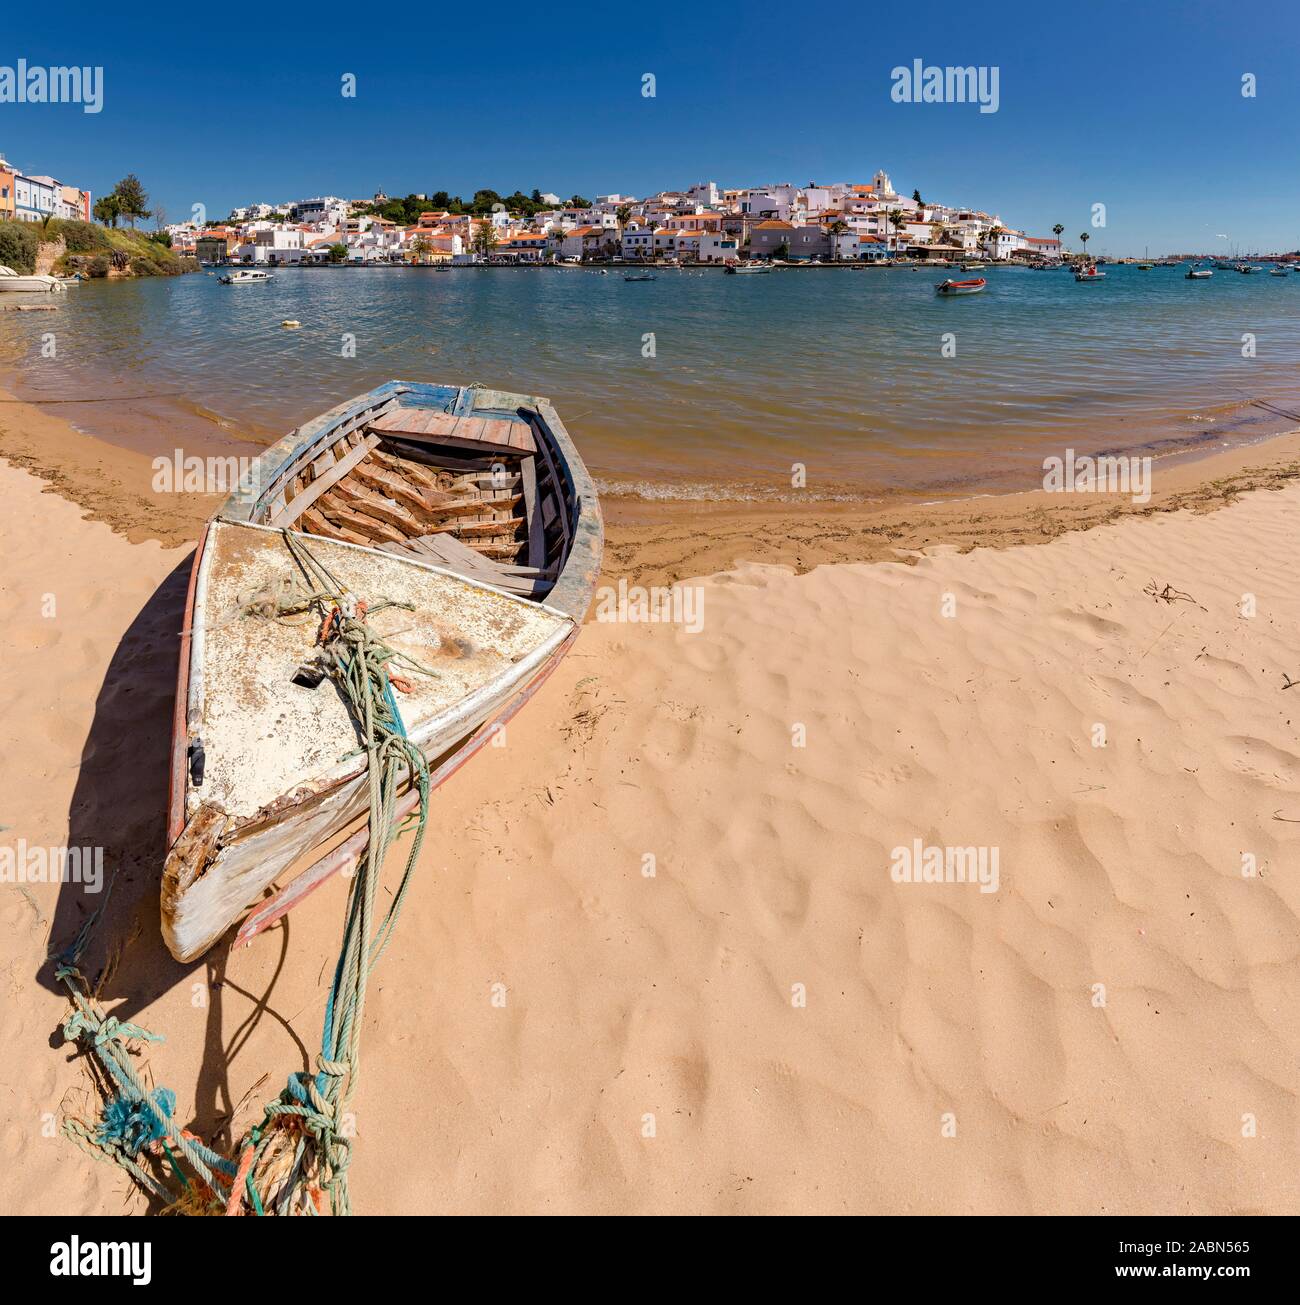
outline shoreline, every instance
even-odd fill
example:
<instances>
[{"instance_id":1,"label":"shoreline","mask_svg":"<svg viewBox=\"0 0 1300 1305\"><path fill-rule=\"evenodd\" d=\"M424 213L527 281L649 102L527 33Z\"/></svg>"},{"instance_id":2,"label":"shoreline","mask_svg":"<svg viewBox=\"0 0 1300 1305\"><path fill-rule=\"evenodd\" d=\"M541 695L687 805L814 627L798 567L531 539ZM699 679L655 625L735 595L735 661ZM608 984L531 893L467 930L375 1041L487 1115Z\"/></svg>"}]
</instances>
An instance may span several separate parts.
<instances>
[{"instance_id":1,"label":"shoreline","mask_svg":"<svg viewBox=\"0 0 1300 1305\"><path fill-rule=\"evenodd\" d=\"M601 500L607 527L606 574L638 583L668 583L724 571L743 561L789 566L800 574L822 564L909 560L943 548L956 551L1039 542L1120 519L1190 509L1207 512L1257 488L1277 488L1300 477L1300 429L1290 429L1226 448L1196 447L1154 460L1151 501L1137 505L1121 494L1051 494L1038 489L937 500L920 492L871 503L825 501L764 503L612 496ZM20 400L0 389L0 459L36 475L48 488L132 543L154 540L167 549L193 542L225 493L154 493L151 455L115 444L78 429L54 409ZM236 450L255 457L263 446L228 439L223 457Z\"/></svg>"},{"instance_id":2,"label":"shoreline","mask_svg":"<svg viewBox=\"0 0 1300 1305\"><path fill-rule=\"evenodd\" d=\"M807 574L747 563L703 581L703 627L592 623L507 736L436 792L437 839L425 844L401 925L372 984L352 1181L360 1212L1293 1214L1298 1208L1292 1004L1300 779L1292 700L1300 606L1291 559L1300 483L1246 472L1258 490L1215 512L1158 511L1022 547L937 548L912 564L822 566ZM11 758L0 845L100 847L118 882L109 902L64 883L11 883L0 897L0 929L13 991L0 1012L1 1082L15 1119L92 1117L98 1096L82 1059L50 1044L67 1013L66 995L43 984L51 954L104 906L86 961L106 1008L166 1039L142 1049L140 1073L176 1091L179 1116L205 1142L227 1149L286 1071L305 1069L318 1034L344 892L335 880L254 944L178 966L160 939L158 898L175 676L189 550L128 543L45 483L0 461L0 613L14 637L0 668L0 740ZM116 1170L31 1127L9 1129L3 1198L13 1208L66 1215L149 1210ZM890 863L914 844L999 849L997 888L896 878ZM1247 482L1226 474L1183 506L1223 504Z\"/></svg>"}]
</instances>

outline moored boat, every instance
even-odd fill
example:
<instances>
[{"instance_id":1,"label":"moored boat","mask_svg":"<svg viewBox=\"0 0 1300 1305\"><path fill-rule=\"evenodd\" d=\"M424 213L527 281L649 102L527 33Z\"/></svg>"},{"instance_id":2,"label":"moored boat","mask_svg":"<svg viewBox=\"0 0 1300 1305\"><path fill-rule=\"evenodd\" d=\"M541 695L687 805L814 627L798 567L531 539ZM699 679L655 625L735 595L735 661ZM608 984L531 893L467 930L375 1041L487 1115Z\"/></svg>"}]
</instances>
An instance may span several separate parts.
<instances>
[{"instance_id":1,"label":"moored boat","mask_svg":"<svg viewBox=\"0 0 1300 1305\"><path fill-rule=\"evenodd\" d=\"M629 282L652 281L656 279L655 275L648 273L625 275L624 280Z\"/></svg>"},{"instance_id":2,"label":"moored boat","mask_svg":"<svg viewBox=\"0 0 1300 1305\"><path fill-rule=\"evenodd\" d=\"M737 275L747 275L767 273L773 270L771 263L757 262L746 262L728 265L724 269L725 273Z\"/></svg>"},{"instance_id":3,"label":"moored boat","mask_svg":"<svg viewBox=\"0 0 1300 1305\"><path fill-rule=\"evenodd\" d=\"M29 293L55 293L67 290L67 283L64 279L44 274L22 274L7 266L0 265L0 292Z\"/></svg>"},{"instance_id":4,"label":"moored boat","mask_svg":"<svg viewBox=\"0 0 1300 1305\"><path fill-rule=\"evenodd\" d=\"M1193 267L1186 274L1186 279L1207 279L1211 278L1213 274L1212 270Z\"/></svg>"},{"instance_id":5,"label":"moored boat","mask_svg":"<svg viewBox=\"0 0 1300 1305\"><path fill-rule=\"evenodd\" d=\"M241 270L217 278L222 284L231 285L268 282L274 279L273 275L266 272L254 270Z\"/></svg>"},{"instance_id":6,"label":"moored boat","mask_svg":"<svg viewBox=\"0 0 1300 1305\"><path fill-rule=\"evenodd\" d=\"M946 297L975 294L983 291L986 287L987 281L983 277L962 281L957 281L949 279L937 284L935 288L937 294Z\"/></svg>"},{"instance_id":7,"label":"moored boat","mask_svg":"<svg viewBox=\"0 0 1300 1305\"><path fill-rule=\"evenodd\" d=\"M1288 274L1288 269L1278 266L1274 266L1270 271L1269 275L1276 277L1286 277Z\"/></svg>"},{"instance_id":8,"label":"moored boat","mask_svg":"<svg viewBox=\"0 0 1300 1305\"><path fill-rule=\"evenodd\" d=\"M366 754L341 694L323 680L325 625L307 609L301 625L282 618L287 595L299 600L317 568L331 577L336 611L359 613L410 669L393 668L393 714L429 764L431 785L437 785L473 755L534 692L574 642L598 577L604 532L595 488L556 411L547 399L483 389L392 381L309 422L264 453L204 530L195 555L183 628L173 737L167 858L161 884L162 930L169 949L182 962L202 954L252 906L239 938L251 938L335 872L348 871L365 851L369 792ZM416 808L418 793L408 787L397 806L398 817ZM275 899L260 901L269 885L296 873Z\"/></svg>"}]
</instances>

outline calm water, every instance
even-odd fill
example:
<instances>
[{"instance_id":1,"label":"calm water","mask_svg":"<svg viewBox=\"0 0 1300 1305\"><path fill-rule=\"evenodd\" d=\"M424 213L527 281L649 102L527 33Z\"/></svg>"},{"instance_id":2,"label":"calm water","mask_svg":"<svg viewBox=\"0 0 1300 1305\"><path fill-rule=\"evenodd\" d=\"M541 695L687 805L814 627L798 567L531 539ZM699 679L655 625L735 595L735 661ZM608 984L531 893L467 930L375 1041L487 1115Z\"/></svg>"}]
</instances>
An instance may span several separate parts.
<instances>
[{"instance_id":1,"label":"calm water","mask_svg":"<svg viewBox=\"0 0 1300 1305\"><path fill-rule=\"evenodd\" d=\"M212 276L86 284L69 292L57 313L0 313L0 358L22 373L11 378L23 397L101 399L58 409L81 427L154 452L231 436L267 443L321 410L390 378L474 382L553 397L606 491L688 497L779 497L795 462L807 464L809 490L827 498L873 498L901 490L934 494L1015 488L1033 482L1046 453L1247 439L1291 424L1256 401L1300 413L1300 279L1218 272L1209 282L1188 282L1180 269L1111 268L1104 285L1076 285L1069 273L992 269L986 294L949 301L934 296L940 272L813 269L753 277L662 271L654 282L626 283L620 272L484 270L431 272L396 269L279 270L271 284L225 288ZM42 335L56 335L57 358L41 358ZM1242 358L1244 332L1256 335L1257 358ZM301 331L280 328L286 317L302 321ZM343 357L346 336L355 340L355 357ZM947 333L957 356L941 356Z\"/></svg>"}]
</instances>

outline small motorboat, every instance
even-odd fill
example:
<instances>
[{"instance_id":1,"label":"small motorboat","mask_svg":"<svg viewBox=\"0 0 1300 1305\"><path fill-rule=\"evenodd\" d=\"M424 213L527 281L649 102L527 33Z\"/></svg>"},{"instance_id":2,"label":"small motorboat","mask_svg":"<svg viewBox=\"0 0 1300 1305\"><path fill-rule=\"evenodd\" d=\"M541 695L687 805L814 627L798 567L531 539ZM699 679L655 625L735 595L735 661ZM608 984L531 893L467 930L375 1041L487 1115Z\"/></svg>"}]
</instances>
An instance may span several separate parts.
<instances>
[{"instance_id":1,"label":"small motorboat","mask_svg":"<svg viewBox=\"0 0 1300 1305\"><path fill-rule=\"evenodd\" d=\"M1099 270L1095 264L1086 264L1075 271L1075 282L1080 283L1086 283L1104 280L1107 274Z\"/></svg>"},{"instance_id":2,"label":"small motorboat","mask_svg":"<svg viewBox=\"0 0 1300 1305\"><path fill-rule=\"evenodd\" d=\"M218 278L221 284L232 285L269 282L274 279L273 275L266 272L251 270L240 270Z\"/></svg>"},{"instance_id":3,"label":"small motorboat","mask_svg":"<svg viewBox=\"0 0 1300 1305\"><path fill-rule=\"evenodd\" d=\"M961 265L961 271L968 272L981 271L986 269L987 265L981 262L973 262Z\"/></svg>"},{"instance_id":4,"label":"small motorboat","mask_svg":"<svg viewBox=\"0 0 1300 1305\"><path fill-rule=\"evenodd\" d=\"M1250 264L1242 263L1237 265L1235 270L1242 274L1248 274L1257 273L1260 269Z\"/></svg>"},{"instance_id":5,"label":"small motorboat","mask_svg":"<svg viewBox=\"0 0 1300 1305\"><path fill-rule=\"evenodd\" d=\"M624 275L624 281L631 282L652 281L656 279L655 275L648 273L642 273L631 275Z\"/></svg>"},{"instance_id":6,"label":"small motorboat","mask_svg":"<svg viewBox=\"0 0 1300 1305\"><path fill-rule=\"evenodd\" d=\"M42 274L22 274L7 266L0 265L0 292L29 293L55 293L67 290L67 282L61 278Z\"/></svg>"},{"instance_id":7,"label":"small motorboat","mask_svg":"<svg viewBox=\"0 0 1300 1305\"><path fill-rule=\"evenodd\" d=\"M408 669L390 680L400 730L427 760L429 788L439 785L475 754L534 693L577 639L600 573L604 529L594 484L550 400L483 388L392 381L306 422L262 455L199 536L182 627L171 759L168 853L161 877L161 928L167 947L183 963L203 953L252 907L238 937L247 942L335 873L351 874L367 847L368 756L346 701L329 679L326 643L336 617L364 619ZM394 810L400 820L420 803L407 777ZM331 579L327 595L312 573ZM278 897L263 898L277 879Z\"/></svg>"},{"instance_id":8,"label":"small motorboat","mask_svg":"<svg viewBox=\"0 0 1300 1305\"><path fill-rule=\"evenodd\" d=\"M963 281L949 279L937 284L935 288L937 294L947 297L980 293L985 289L987 283L985 278L981 277Z\"/></svg>"},{"instance_id":9,"label":"small motorboat","mask_svg":"<svg viewBox=\"0 0 1300 1305\"><path fill-rule=\"evenodd\" d=\"M1280 267L1275 267L1270 270L1270 275L1276 277L1286 277L1288 274L1288 269Z\"/></svg>"},{"instance_id":10,"label":"small motorboat","mask_svg":"<svg viewBox=\"0 0 1300 1305\"><path fill-rule=\"evenodd\" d=\"M1137 270L1151 270L1155 265L1155 263L1143 261L1136 264Z\"/></svg>"},{"instance_id":11,"label":"small motorboat","mask_svg":"<svg viewBox=\"0 0 1300 1305\"><path fill-rule=\"evenodd\" d=\"M744 275L769 273L774 269L770 263L760 262L747 262L728 265L723 269L725 273L736 275Z\"/></svg>"},{"instance_id":12,"label":"small motorboat","mask_svg":"<svg viewBox=\"0 0 1300 1305\"><path fill-rule=\"evenodd\" d=\"M1186 274L1186 279L1207 279L1211 278L1213 274L1212 270L1193 267Z\"/></svg>"}]
</instances>

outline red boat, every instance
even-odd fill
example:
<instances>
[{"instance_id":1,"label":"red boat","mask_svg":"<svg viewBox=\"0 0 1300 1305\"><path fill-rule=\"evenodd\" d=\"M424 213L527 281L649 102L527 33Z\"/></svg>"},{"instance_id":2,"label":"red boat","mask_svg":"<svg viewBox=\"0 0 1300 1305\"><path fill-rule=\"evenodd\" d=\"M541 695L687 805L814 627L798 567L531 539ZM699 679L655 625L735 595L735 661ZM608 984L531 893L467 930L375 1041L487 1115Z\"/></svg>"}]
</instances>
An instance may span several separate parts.
<instances>
[{"instance_id":1,"label":"red boat","mask_svg":"<svg viewBox=\"0 0 1300 1305\"><path fill-rule=\"evenodd\" d=\"M935 286L936 293L947 296L964 295L982 292L985 288L987 283L985 277L962 281L946 280Z\"/></svg>"}]
</instances>

